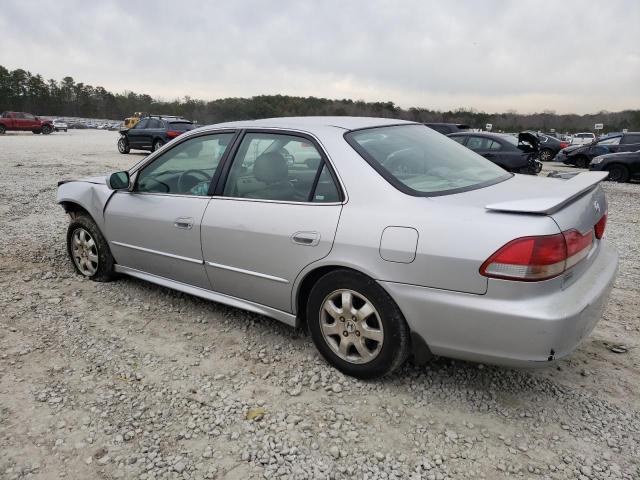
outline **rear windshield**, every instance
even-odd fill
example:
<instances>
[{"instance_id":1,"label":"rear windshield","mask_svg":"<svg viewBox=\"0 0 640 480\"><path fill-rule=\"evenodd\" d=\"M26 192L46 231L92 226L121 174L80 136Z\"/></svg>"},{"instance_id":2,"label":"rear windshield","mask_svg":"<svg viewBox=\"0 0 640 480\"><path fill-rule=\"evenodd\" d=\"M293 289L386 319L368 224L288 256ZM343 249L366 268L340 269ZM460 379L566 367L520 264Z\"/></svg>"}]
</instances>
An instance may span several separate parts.
<instances>
[{"instance_id":1,"label":"rear windshield","mask_svg":"<svg viewBox=\"0 0 640 480\"><path fill-rule=\"evenodd\" d=\"M170 129L174 130L183 131L188 131L194 129L194 125L192 123L188 122L170 122Z\"/></svg>"},{"instance_id":2,"label":"rear windshield","mask_svg":"<svg viewBox=\"0 0 640 480\"><path fill-rule=\"evenodd\" d=\"M347 133L345 137L351 146L375 169L396 188L411 195L420 196L432 196L457 193L494 184L512 177L506 171L465 147L425 126L412 124L359 130Z\"/></svg>"}]
</instances>

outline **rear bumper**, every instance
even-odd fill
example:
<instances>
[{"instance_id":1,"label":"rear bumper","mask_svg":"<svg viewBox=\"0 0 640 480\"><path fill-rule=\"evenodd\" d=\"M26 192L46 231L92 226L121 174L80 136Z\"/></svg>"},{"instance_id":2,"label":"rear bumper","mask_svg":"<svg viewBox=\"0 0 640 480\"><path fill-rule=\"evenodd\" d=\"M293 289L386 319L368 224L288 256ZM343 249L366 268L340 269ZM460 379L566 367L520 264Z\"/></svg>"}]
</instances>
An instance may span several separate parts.
<instances>
[{"instance_id":1,"label":"rear bumper","mask_svg":"<svg viewBox=\"0 0 640 480\"><path fill-rule=\"evenodd\" d=\"M603 243L591 264L578 280L562 288L562 278L550 280L558 287L548 293L525 296L516 290L521 284L490 279L487 295L474 295L390 282L379 282L395 300L403 312L412 331L422 337L433 354L453 358L511 366L531 366L542 365L571 353L592 330L600 319L614 281L618 265L618 256L614 250ZM543 292L546 287L539 285L532 288ZM513 290L513 295L504 294Z\"/></svg>"}]
</instances>

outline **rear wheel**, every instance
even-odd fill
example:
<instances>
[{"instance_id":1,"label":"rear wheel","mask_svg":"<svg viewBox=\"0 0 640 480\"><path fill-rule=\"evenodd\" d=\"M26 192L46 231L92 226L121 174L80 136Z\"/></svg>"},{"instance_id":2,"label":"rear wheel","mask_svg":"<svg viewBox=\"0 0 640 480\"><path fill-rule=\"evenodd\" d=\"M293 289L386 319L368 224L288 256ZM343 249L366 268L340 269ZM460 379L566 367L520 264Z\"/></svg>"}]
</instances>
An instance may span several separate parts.
<instances>
[{"instance_id":1,"label":"rear wheel","mask_svg":"<svg viewBox=\"0 0 640 480\"><path fill-rule=\"evenodd\" d=\"M624 165L618 164L614 164L607 167L608 172L609 170L609 175L607 179L614 182L624 183L628 181L630 176L628 169Z\"/></svg>"},{"instance_id":2,"label":"rear wheel","mask_svg":"<svg viewBox=\"0 0 640 480\"><path fill-rule=\"evenodd\" d=\"M41 130L42 134L47 135L51 133L52 131L52 127L48 125L44 125Z\"/></svg>"},{"instance_id":3,"label":"rear wheel","mask_svg":"<svg viewBox=\"0 0 640 480\"><path fill-rule=\"evenodd\" d=\"M410 332L403 315L391 297L373 280L359 273L348 270L338 270L321 277L311 291L307 305L307 323L315 345L327 361L345 374L364 379L378 378L390 373L405 361L410 352Z\"/></svg>"},{"instance_id":4,"label":"rear wheel","mask_svg":"<svg viewBox=\"0 0 640 480\"><path fill-rule=\"evenodd\" d=\"M543 162L551 161L554 155L552 150L548 149L544 149L540 152L539 156L539 160Z\"/></svg>"},{"instance_id":5,"label":"rear wheel","mask_svg":"<svg viewBox=\"0 0 640 480\"><path fill-rule=\"evenodd\" d=\"M130 152L130 148L127 140L125 136L121 136L117 143L118 149L118 151L122 154L127 154Z\"/></svg>"},{"instance_id":6,"label":"rear wheel","mask_svg":"<svg viewBox=\"0 0 640 480\"><path fill-rule=\"evenodd\" d=\"M5 134L6 130L6 127L4 125L0 125L0 135Z\"/></svg>"},{"instance_id":7,"label":"rear wheel","mask_svg":"<svg viewBox=\"0 0 640 480\"><path fill-rule=\"evenodd\" d=\"M153 147L152 151L155 151L159 149L164 145L164 141L160 140L162 139L158 139L153 143Z\"/></svg>"},{"instance_id":8,"label":"rear wheel","mask_svg":"<svg viewBox=\"0 0 640 480\"><path fill-rule=\"evenodd\" d=\"M579 168L587 168L589 163L588 159L585 157L578 157L575 162L575 165Z\"/></svg>"},{"instance_id":9,"label":"rear wheel","mask_svg":"<svg viewBox=\"0 0 640 480\"><path fill-rule=\"evenodd\" d=\"M105 282L111 280L114 275L114 260L107 243L94 221L89 217L85 215L79 215L73 219L68 228L67 233L67 250L76 272L92 280L100 282Z\"/></svg>"}]
</instances>

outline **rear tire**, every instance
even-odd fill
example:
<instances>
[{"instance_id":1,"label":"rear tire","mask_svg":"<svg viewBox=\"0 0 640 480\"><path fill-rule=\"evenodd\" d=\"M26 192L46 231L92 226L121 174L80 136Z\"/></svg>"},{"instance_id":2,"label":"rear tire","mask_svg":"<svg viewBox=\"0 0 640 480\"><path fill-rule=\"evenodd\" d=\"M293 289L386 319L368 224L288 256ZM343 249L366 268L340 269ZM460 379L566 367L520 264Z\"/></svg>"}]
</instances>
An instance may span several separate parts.
<instances>
[{"instance_id":1,"label":"rear tire","mask_svg":"<svg viewBox=\"0 0 640 480\"><path fill-rule=\"evenodd\" d=\"M109 248L108 243L93 220L88 215L79 215L72 219L67 231L67 250L72 263L77 273L91 280L99 282L106 282L112 280L115 274L114 267L115 262Z\"/></svg>"},{"instance_id":2,"label":"rear tire","mask_svg":"<svg viewBox=\"0 0 640 480\"><path fill-rule=\"evenodd\" d=\"M626 166L619 164L613 164L606 167L609 172L609 177L608 175L607 180L620 183L625 183L629 181L630 175L628 170Z\"/></svg>"},{"instance_id":3,"label":"rear tire","mask_svg":"<svg viewBox=\"0 0 640 480\"><path fill-rule=\"evenodd\" d=\"M400 310L388 293L373 280L365 275L349 270L336 270L320 278L311 290L307 304L307 325L316 348L330 364L345 374L362 379L378 378L388 374L403 364L410 352L410 330Z\"/></svg>"},{"instance_id":4,"label":"rear tire","mask_svg":"<svg viewBox=\"0 0 640 480\"><path fill-rule=\"evenodd\" d=\"M588 159L585 157L580 157L576 159L575 163L576 167L581 168L587 168L589 163Z\"/></svg>"},{"instance_id":5,"label":"rear tire","mask_svg":"<svg viewBox=\"0 0 640 480\"><path fill-rule=\"evenodd\" d=\"M161 139L158 139L154 141L152 151L155 151L159 149L165 144Z\"/></svg>"},{"instance_id":6,"label":"rear tire","mask_svg":"<svg viewBox=\"0 0 640 480\"><path fill-rule=\"evenodd\" d=\"M118 151L122 154L127 154L130 152L130 148L127 140L125 136L121 136L117 143Z\"/></svg>"},{"instance_id":7,"label":"rear tire","mask_svg":"<svg viewBox=\"0 0 640 480\"><path fill-rule=\"evenodd\" d=\"M0 125L0 135L6 134L5 133L6 131L6 127L4 125Z\"/></svg>"}]
</instances>

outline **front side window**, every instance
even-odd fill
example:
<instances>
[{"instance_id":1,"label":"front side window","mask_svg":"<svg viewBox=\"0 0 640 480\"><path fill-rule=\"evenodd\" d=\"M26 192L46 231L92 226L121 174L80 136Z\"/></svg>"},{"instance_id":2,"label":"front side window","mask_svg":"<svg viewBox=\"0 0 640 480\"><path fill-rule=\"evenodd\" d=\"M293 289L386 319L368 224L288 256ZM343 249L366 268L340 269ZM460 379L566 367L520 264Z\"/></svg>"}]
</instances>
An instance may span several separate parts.
<instances>
[{"instance_id":1,"label":"front side window","mask_svg":"<svg viewBox=\"0 0 640 480\"><path fill-rule=\"evenodd\" d=\"M137 179L135 191L145 193L158 193L206 196L212 179L223 155L228 147L234 134L230 133L219 134L195 137L179 144L162 155L141 170Z\"/></svg>"},{"instance_id":2,"label":"front side window","mask_svg":"<svg viewBox=\"0 0 640 480\"><path fill-rule=\"evenodd\" d=\"M366 161L388 181L401 191L412 195L425 196L449 194L479 188L497 183L512 177L509 173L465 147L421 125L410 124L353 131L345 135L346 140Z\"/></svg>"},{"instance_id":3,"label":"front side window","mask_svg":"<svg viewBox=\"0 0 640 480\"><path fill-rule=\"evenodd\" d=\"M134 129L143 129L147 128L148 124L149 124L149 120L145 118L145 119L140 120L134 127Z\"/></svg>"},{"instance_id":4,"label":"front side window","mask_svg":"<svg viewBox=\"0 0 640 480\"><path fill-rule=\"evenodd\" d=\"M229 197L300 202L330 202L339 201L338 191L329 172L324 166L324 162L319 152L313 144L305 138L282 134L260 133L247 133L242 140L231 166L224 190L223 195Z\"/></svg>"}]
</instances>

